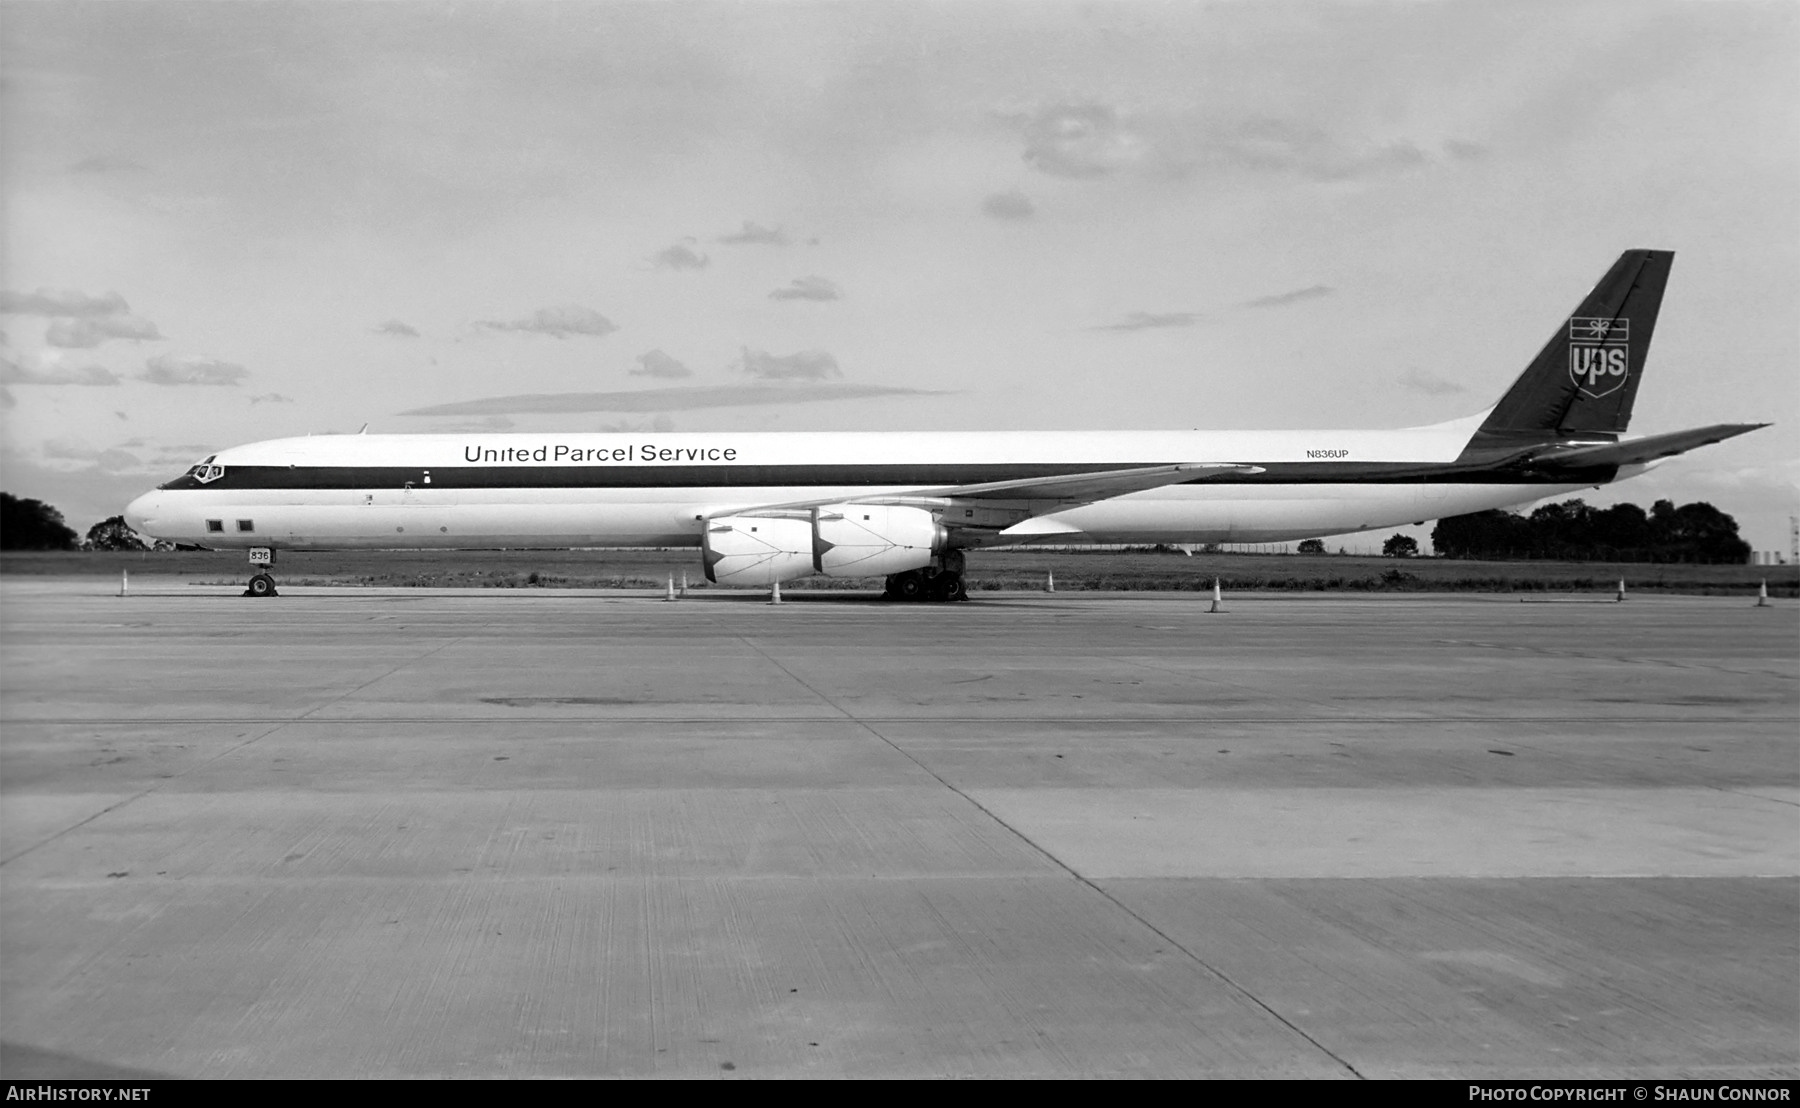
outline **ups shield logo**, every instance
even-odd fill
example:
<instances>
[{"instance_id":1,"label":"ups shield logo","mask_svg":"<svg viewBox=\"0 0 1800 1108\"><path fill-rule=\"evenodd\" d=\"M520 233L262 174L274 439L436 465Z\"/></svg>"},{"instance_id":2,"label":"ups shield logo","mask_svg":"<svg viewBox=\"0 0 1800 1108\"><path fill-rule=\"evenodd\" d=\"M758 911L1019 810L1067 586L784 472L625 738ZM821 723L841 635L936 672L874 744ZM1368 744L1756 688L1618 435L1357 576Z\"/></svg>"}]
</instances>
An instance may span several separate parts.
<instances>
[{"instance_id":1,"label":"ups shield logo","mask_svg":"<svg viewBox=\"0 0 1800 1108\"><path fill-rule=\"evenodd\" d=\"M1597 399L1616 391L1625 383L1629 370L1628 344L1629 320L1570 318L1569 373L1572 381L1583 395Z\"/></svg>"},{"instance_id":2,"label":"ups shield logo","mask_svg":"<svg viewBox=\"0 0 1800 1108\"><path fill-rule=\"evenodd\" d=\"M1626 347L1607 347L1571 345L1570 350L1570 376L1582 394L1594 398L1603 397L1617 390L1624 384L1628 370L1628 356Z\"/></svg>"}]
</instances>

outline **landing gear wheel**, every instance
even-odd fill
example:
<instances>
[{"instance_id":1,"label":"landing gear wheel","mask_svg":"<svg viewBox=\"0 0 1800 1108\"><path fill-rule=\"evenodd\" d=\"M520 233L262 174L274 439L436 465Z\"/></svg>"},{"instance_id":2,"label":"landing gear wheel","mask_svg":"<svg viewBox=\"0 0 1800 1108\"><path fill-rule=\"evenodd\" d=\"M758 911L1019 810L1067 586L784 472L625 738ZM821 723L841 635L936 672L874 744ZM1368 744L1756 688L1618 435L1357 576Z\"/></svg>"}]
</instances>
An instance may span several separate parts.
<instances>
[{"instance_id":1,"label":"landing gear wheel","mask_svg":"<svg viewBox=\"0 0 1800 1108\"><path fill-rule=\"evenodd\" d=\"M968 600L966 587L961 575L954 572L944 572L937 575L932 582L932 599L941 602L949 602L964 601Z\"/></svg>"},{"instance_id":2,"label":"landing gear wheel","mask_svg":"<svg viewBox=\"0 0 1800 1108\"><path fill-rule=\"evenodd\" d=\"M271 575L259 573L250 578L244 595L260 598L278 595L275 581Z\"/></svg>"},{"instance_id":3,"label":"landing gear wheel","mask_svg":"<svg viewBox=\"0 0 1800 1108\"><path fill-rule=\"evenodd\" d=\"M896 599L904 601L916 601L924 598L926 590L922 577L914 570L894 576L888 594Z\"/></svg>"}]
</instances>

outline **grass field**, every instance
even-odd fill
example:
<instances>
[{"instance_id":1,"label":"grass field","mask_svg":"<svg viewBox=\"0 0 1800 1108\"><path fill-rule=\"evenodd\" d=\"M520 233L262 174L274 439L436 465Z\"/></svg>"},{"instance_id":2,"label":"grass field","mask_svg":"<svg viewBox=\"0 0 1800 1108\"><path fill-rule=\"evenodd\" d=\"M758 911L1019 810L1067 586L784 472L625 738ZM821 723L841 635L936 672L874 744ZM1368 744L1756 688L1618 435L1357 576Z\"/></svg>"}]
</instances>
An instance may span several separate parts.
<instances>
[{"instance_id":1,"label":"grass field","mask_svg":"<svg viewBox=\"0 0 1800 1108\"><path fill-rule=\"evenodd\" d=\"M1772 596L1800 597L1800 567L1560 562L1481 562L1430 558L1396 559L1339 555L1194 554L1125 551L998 550L970 552L967 575L972 591L1042 589L1052 573L1058 591L1209 591L1215 578L1232 591L1613 592L1622 578L1628 591L1751 596L1765 580ZM697 550L483 550L283 553L273 571L280 583L396 587L535 588L651 588L685 575L691 587L707 588ZM234 552L6 552L0 555L0 575L119 575L122 570L214 584L243 582L250 573L244 554ZM792 582L784 588L880 588L880 579L815 578Z\"/></svg>"}]
</instances>

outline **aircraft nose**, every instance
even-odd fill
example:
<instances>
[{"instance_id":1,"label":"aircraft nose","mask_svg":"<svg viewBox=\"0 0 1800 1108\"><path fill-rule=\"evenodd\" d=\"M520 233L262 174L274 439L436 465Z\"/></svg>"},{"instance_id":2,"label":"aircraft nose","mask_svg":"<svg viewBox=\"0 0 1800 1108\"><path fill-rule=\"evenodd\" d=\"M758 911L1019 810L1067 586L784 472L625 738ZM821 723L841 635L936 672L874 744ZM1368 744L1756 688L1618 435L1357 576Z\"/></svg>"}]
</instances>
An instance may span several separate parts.
<instances>
[{"instance_id":1,"label":"aircraft nose","mask_svg":"<svg viewBox=\"0 0 1800 1108\"><path fill-rule=\"evenodd\" d=\"M138 497L127 506L123 514L126 524L140 534L156 537L157 516L161 498L153 491Z\"/></svg>"}]
</instances>

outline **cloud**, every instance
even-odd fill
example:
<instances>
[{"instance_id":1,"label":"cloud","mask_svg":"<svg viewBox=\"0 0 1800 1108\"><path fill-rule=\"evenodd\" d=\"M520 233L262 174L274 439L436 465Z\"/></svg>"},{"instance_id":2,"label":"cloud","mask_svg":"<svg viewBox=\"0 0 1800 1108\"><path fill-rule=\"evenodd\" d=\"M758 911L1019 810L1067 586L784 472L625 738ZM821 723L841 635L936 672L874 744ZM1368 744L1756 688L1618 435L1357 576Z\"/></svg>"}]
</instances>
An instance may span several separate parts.
<instances>
[{"instance_id":1,"label":"cloud","mask_svg":"<svg viewBox=\"0 0 1800 1108\"><path fill-rule=\"evenodd\" d=\"M129 306L118 293L112 292L96 297L78 291L41 288L31 294L0 290L0 312L47 317L53 320L47 330L46 341L49 345L64 348L90 348L110 340L159 341L164 339L152 322L129 314Z\"/></svg>"},{"instance_id":2,"label":"cloud","mask_svg":"<svg viewBox=\"0 0 1800 1108\"><path fill-rule=\"evenodd\" d=\"M99 451L81 444L59 439L42 443L41 451L44 457L58 459L73 459L90 460L98 455Z\"/></svg>"},{"instance_id":3,"label":"cloud","mask_svg":"<svg viewBox=\"0 0 1800 1108\"><path fill-rule=\"evenodd\" d=\"M1094 326L1091 330L1127 332L1150 329L1189 327L1209 320L1207 313L1195 311L1155 313L1138 311L1130 313L1120 321ZM1240 309L1262 309L1273 308L1333 295L1336 291L1329 286L1315 285L1278 294L1256 298L1237 305Z\"/></svg>"},{"instance_id":4,"label":"cloud","mask_svg":"<svg viewBox=\"0 0 1800 1108\"><path fill-rule=\"evenodd\" d=\"M776 300L801 300L824 301L838 300L842 295L836 284L821 276L805 276L793 279L789 286L771 292L768 298Z\"/></svg>"},{"instance_id":5,"label":"cloud","mask_svg":"<svg viewBox=\"0 0 1800 1108\"><path fill-rule=\"evenodd\" d=\"M842 377L841 371L835 357L823 350L808 350L785 356L779 356L743 348L743 368L746 373L763 380L819 380Z\"/></svg>"},{"instance_id":6,"label":"cloud","mask_svg":"<svg viewBox=\"0 0 1800 1108\"><path fill-rule=\"evenodd\" d=\"M1148 173L1179 179L1205 171L1297 176L1322 183L1391 175L1427 166L1434 159L1416 144L1406 139L1381 140L1334 134L1318 126L1273 118L1207 119L1192 112L1127 114L1107 103L1058 103L1006 117L1019 131L1024 143L1023 160L1046 175L1076 179L1097 179L1132 173ZM1484 147L1453 139L1442 144L1443 157L1461 161L1485 155Z\"/></svg>"},{"instance_id":7,"label":"cloud","mask_svg":"<svg viewBox=\"0 0 1800 1108\"><path fill-rule=\"evenodd\" d=\"M79 368L59 367L34 371L25 368L10 359L0 358L0 383L20 385L69 386L115 386L120 384L120 378L102 366L94 365Z\"/></svg>"},{"instance_id":8,"label":"cloud","mask_svg":"<svg viewBox=\"0 0 1800 1108\"><path fill-rule=\"evenodd\" d=\"M1245 121L1228 131L1213 133L1201 152L1206 161L1248 171L1292 174L1319 181L1337 181L1390 174L1423 166L1430 159L1412 142L1403 140L1385 143L1343 141L1316 127L1271 119L1255 119Z\"/></svg>"},{"instance_id":9,"label":"cloud","mask_svg":"<svg viewBox=\"0 0 1800 1108\"><path fill-rule=\"evenodd\" d=\"M692 375L692 371L682 363L657 348L639 356L637 360L640 364L640 368L629 371L630 375L669 379L685 378Z\"/></svg>"},{"instance_id":10,"label":"cloud","mask_svg":"<svg viewBox=\"0 0 1800 1108\"><path fill-rule=\"evenodd\" d=\"M165 341L153 322L130 315L120 314L55 320L48 327L45 340L49 345L64 348L91 348L113 339L137 341Z\"/></svg>"},{"instance_id":11,"label":"cloud","mask_svg":"<svg viewBox=\"0 0 1800 1108\"><path fill-rule=\"evenodd\" d=\"M411 326L399 320L390 319L372 329L372 333L405 338L415 338L420 337L420 332Z\"/></svg>"},{"instance_id":12,"label":"cloud","mask_svg":"<svg viewBox=\"0 0 1800 1108\"><path fill-rule=\"evenodd\" d=\"M96 466L104 472L128 472L142 469L144 464L137 456L127 451L118 449L109 449L99 453L95 459Z\"/></svg>"},{"instance_id":13,"label":"cloud","mask_svg":"<svg viewBox=\"0 0 1800 1108\"><path fill-rule=\"evenodd\" d=\"M1283 293L1256 298L1245 302L1242 306L1248 308L1264 308L1277 307L1333 295L1336 290L1330 286L1315 285Z\"/></svg>"},{"instance_id":14,"label":"cloud","mask_svg":"<svg viewBox=\"0 0 1800 1108\"><path fill-rule=\"evenodd\" d=\"M732 245L788 245L790 240L781 227L766 228L749 221L745 221L740 232L718 238L716 242Z\"/></svg>"},{"instance_id":15,"label":"cloud","mask_svg":"<svg viewBox=\"0 0 1800 1108\"><path fill-rule=\"evenodd\" d=\"M504 416L496 415L477 419L448 422L433 426L433 433L500 433L512 430L515 425L514 421Z\"/></svg>"},{"instance_id":16,"label":"cloud","mask_svg":"<svg viewBox=\"0 0 1800 1108\"><path fill-rule=\"evenodd\" d=\"M131 159L115 156L100 155L88 157L69 166L70 172L100 174L126 172L146 172L147 167Z\"/></svg>"},{"instance_id":17,"label":"cloud","mask_svg":"<svg viewBox=\"0 0 1800 1108\"><path fill-rule=\"evenodd\" d=\"M981 209L984 214L995 219L1014 221L1030 219L1035 213L1035 207L1027 196L1018 190L991 194L982 200Z\"/></svg>"},{"instance_id":18,"label":"cloud","mask_svg":"<svg viewBox=\"0 0 1800 1108\"><path fill-rule=\"evenodd\" d=\"M1149 313L1145 312L1132 312L1123 321L1095 326L1092 330L1113 331L1134 331L1148 329L1192 326L1205 318L1201 313L1193 312Z\"/></svg>"},{"instance_id":19,"label":"cloud","mask_svg":"<svg viewBox=\"0 0 1800 1108\"><path fill-rule=\"evenodd\" d=\"M171 386L236 386L250 373L244 367L217 359L192 356L161 355L148 360L145 371L136 378L155 384Z\"/></svg>"},{"instance_id":20,"label":"cloud","mask_svg":"<svg viewBox=\"0 0 1800 1108\"><path fill-rule=\"evenodd\" d=\"M1467 391L1464 386L1432 373L1413 367L1399 377L1398 382L1405 389L1431 396L1443 396L1463 393Z\"/></svg>"},{"instance_id":21,"label":"cloud","mask_svg":"<svg viewBox=\"0 0 1800 1108\"><path fill-rule=\"evenodd\" d=\"M497 330L543 334L560 339L573 335L604 336L618 330L617 326L605 317L592 309L576 305L566 305L559 307L540 309L527 318L508 322L496 321L479 321L478 325Z\"/></svg>"},{"instance_id":22,"label":"cloud","mask_svg":"<svg viewBox=\"0 0 1800 1108\"><path fill-rule=\"evenodd\" d=\"M293 403L293 399L282 394L271 392L250 397L249 401L252 406L265 402L276 403Z\"/></svg>"},{"instance_id":23,"label":"cloud","mask_svg":"<svg viewBox=\"0 0 1800 1108\"><path fill-rule=\"evenodd\" d=\"M176 464L185 466L198 459L214 453L217 447L207 444L179 444L160 448L158 456L154 461L158 464Z\"/></svg>"},{"instance_id":24,"label":"cloud","mask_svg":"<svg viewBox=\"0 0 1800 1108\"><path fill-rule=\"evenodd\" d=\"M1443 145L1445 151L1453 160L1466 161L1479 160L1485 158L1489 152L1487 147L1481 144L1452 139L1446 141Z\"/></svg>"},{"instance_id":25,"label":"cloud","mask_svg":"<svg viewBox=\"0 0 1800 1108\"><path fill-rule=\"evenodd\" d=\"M109 292L99 297L92 297L78 291L41 288L33 293L21 293L0 290L0 313L61 317L101 316L127 312L129 308L125 300L116 292Z\"/></svg>"},{"instance_id":26,"label":"cloud","mask_svg":"<svg viewBox=\"0 0 1800 1108\"><path fill-rule=\"evenodd\" d=\"M688 245L694 240L688 239L669 247L655 255L654 262L658 267L679 270L694 270L706 268L710 263L708 257L697 252Z\"/></svg>"},{"instance_id":27,"label":"cloud","mask_svg":"<svg viewBox=\"0 0 1800 1108\"><path fill-rule=\"evenodd\" d=\"M141 470L145 463L136 455L121 448L98 449L65 440L51 440L41 447L44 458L56 461L74 461L91 463L102 472L113 473Z\"/></svg>"},{"instance_id":28,"label":"cloud","mask_svg":"<svg viewBox=\"0 0 1800 1108\"><path fill-rule=\"evenodd\" d=\"M35 455L29 456L15 449L10 451L6 460L10 465L41 466L46 460L57 473L136 473L140 475L176 468L185 469L197 459L215 451L214 447L199 445L167 446L155 447L138 437L109 447L95 447L71 439L53 439L40 445Z\"/></svg>"},{"instance_id":29,"label":"cloud","mask_svg":"<svg viewBox=\"0 0 1800 1108\"><path fill-rule=\"evenodd\" d=\"M622 434L647 432L666 433L675 431L675 421L667 414L659 414L649 420L618 420L596 425L590 429L596 433Z\"/></svg>"},{"instance_id":30,"label":"cloud","mask_svg":"<svg viewBox=\"0 0 1800 1108\"><path fill-rule=\"evenodd\" d=\"M762 405L779 405L885 397L943 395L934 391L840 382L809 382L794 384L687 386L618 392L513 395L445 404L399 413L406 416L438 416L596 412L627 412L646 413Z\"/></svg>"},{"instance_id":31,"label":"cloud","mask_svg":"<svg viewBox=\"0 0 1800 1108\"><path fill-rule=\"evenodd\" d=\"M1125 125L1111 106L1093 103L1044 106L1022 123L1025 141L1024 160L1043 173L1058 177L1085 178L1107 176L1143 162L1149 148L1144 138Z\"/></svg>"}]
</instances>

